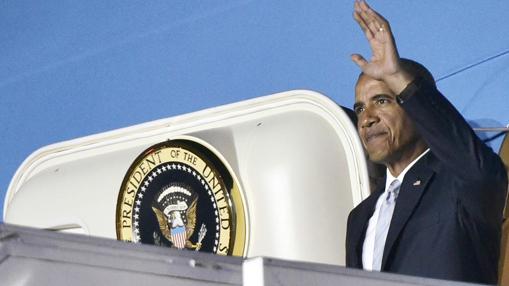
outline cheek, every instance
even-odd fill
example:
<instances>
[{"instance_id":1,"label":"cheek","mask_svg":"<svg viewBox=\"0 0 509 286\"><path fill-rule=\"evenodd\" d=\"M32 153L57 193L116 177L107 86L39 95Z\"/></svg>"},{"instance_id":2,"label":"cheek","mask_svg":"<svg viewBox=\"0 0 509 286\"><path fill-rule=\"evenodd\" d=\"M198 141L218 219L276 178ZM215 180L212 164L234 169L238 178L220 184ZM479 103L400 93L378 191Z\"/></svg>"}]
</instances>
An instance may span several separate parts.
<instances>
[{"instance_id":1,"label":"cheek","mask_svg":"<svg viewBox=\"0 0 509 286\"><path fill-rule=\"evenodd\" d=\"M414 126L411 124L400 124L402 125L397 126L396 130L395 139L398 145L402 145L407 144L410 142L414 141L417 136L416 133Z\"/></svg>"},{"instance_id":2,"label":"cheek","mask_svg":"<svg viewBox=\"0 0 509 286\"><path fill-rule=\"evenodd\" d=\"M365 137L361 135L360 138L360 140L364 148L367 149L367 145L364 138L365 138Z\"/></svg>"},{"instance_id":3,"label":"cheek","mask_svg":"<svg viewBox=\"0 0 509 286\"><path fill-rule=\"evenodd\" d=\"M357 132L360 138L362 143L364 144L364 140L363 139L365 134L363 133L365 133L362 128L361 128L359 124L357 124Z\"/></svg>"},{"instance_id":4,"label":"cheek","mask_svg":"<svg viewBox=\"0 0 509 286\"><path fill-rule=\"evenodd\" d=\"M405 138L408 132L406 132L410 129L408 124L407 123L408 121L398 116L394 116L391 114L386 114L384 117L384 123L389 133L389 139L391 143L396 144L397 144Z\"/></svg>"}]
</instances>

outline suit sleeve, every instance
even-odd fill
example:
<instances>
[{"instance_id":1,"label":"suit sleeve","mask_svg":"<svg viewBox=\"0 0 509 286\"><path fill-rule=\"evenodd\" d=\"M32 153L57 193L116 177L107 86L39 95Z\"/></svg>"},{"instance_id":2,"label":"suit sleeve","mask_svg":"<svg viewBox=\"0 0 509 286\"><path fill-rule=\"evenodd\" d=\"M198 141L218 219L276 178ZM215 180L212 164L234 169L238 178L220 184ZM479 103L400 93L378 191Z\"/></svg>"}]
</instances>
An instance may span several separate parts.
<instances>
[{"instance_id":1,"label":"suit sleeve","mask_svg":"<svg viewBox=\"0 0 509 286\"><path fill-rule=\"evenodd\" d=\"M468 206L479 208L479 205L489 206L496 202L504 201L507 187L507 174L504 166L499 156L495 153L479 139L467 122L448 100L432 85L419 78L409 84L399 97L405 99L400 104L413 121L418 131L427 143L433 153L447 169L471 187L464 193L458 194Z\"/></svg>"},{"instance_id":2,"label":"suit sleeve","mask_svg":"<svg viewBox=\"0 0 509 286\"><path fill-rule=\"evenodd\" d=\"M352 218L352 212L350 212L347 222L347 230L345 243L346 257L345 261L346 265L344 266L349 267L355 267L355 266L352 261L354 258L352 257L354 252L353 249L354 247L352 242L351 241L351 230L353 227L351 222Z\"/></svg>"}]
</instances>

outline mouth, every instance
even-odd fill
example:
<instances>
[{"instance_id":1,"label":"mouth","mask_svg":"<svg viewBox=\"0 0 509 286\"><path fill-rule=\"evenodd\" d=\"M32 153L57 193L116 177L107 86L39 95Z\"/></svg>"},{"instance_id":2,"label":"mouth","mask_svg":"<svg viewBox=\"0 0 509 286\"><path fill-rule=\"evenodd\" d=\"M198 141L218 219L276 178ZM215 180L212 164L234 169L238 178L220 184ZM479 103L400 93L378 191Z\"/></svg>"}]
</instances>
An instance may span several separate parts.
<instances>
[{"instance_id":1,"label":"mouth","mask_svg":"<svg viewBox=\"0 0 509 286\"><path fill-rule=\"evenodd\" d=\"M370 131L372 132L368 132L365 136L365 140L366 144L372 143L372 141L376 141L375 140L384 138L389 134L385 131Z\"/></svg>"}]
</instances>

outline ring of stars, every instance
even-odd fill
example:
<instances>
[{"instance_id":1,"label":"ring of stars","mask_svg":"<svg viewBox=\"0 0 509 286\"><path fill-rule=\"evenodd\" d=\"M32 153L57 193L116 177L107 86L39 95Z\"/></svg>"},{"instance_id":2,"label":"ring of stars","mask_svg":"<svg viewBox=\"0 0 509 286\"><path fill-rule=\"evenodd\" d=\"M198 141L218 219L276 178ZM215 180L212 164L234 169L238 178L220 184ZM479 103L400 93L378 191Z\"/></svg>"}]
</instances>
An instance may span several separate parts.
<instances>
[{"instance_id":1,"label":"ring of stars","mask_svg":"<svg viewBox=\"0 0 509 286\"><path fill-rule=\"evenodd\" d=\"M209 187L207 183L201 175L193 169L183 164L177 163L167 163L158 167L150 172L148 176L145 177L142 186L139 190L136 195L135 206L133 214L134 228L133 233L134 241L136 242L141 240L140 232L139 228L140 220L139 222L140 217L141 203L146 191L148 190L150 183L154 181L159 175L176 170L185 171L191 175L198 180L206 191L211 200L214 209L214 213L216 217L216 231L214 245L214 252L218 251L217 250L217 246L219 241L219 223L217 205L211 189Z\"/></svg>"}]
</instances>

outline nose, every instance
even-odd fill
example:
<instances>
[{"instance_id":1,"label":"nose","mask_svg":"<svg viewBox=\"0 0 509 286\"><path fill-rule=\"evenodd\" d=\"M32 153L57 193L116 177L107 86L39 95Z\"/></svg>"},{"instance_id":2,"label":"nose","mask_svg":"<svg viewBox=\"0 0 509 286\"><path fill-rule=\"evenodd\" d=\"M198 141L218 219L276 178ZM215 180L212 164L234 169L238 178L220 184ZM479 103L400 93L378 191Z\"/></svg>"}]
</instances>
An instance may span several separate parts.
<instances>
[{"instance_id":1,"label":"nose","mask_svg":"<svg viewBox=\"0 0 509 286\"><path fill-rule=\"evenodd\" d=\"M379 117L377 115L375 111L368 107L361 114L359 119L359 123L361 128L368 128L372 126L378 122L379 121Z\"/></svg>"}]
</instances>

